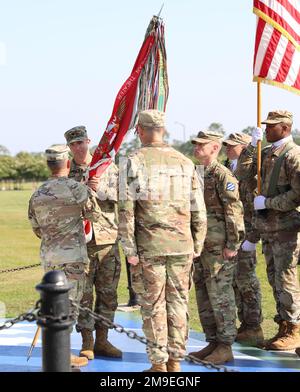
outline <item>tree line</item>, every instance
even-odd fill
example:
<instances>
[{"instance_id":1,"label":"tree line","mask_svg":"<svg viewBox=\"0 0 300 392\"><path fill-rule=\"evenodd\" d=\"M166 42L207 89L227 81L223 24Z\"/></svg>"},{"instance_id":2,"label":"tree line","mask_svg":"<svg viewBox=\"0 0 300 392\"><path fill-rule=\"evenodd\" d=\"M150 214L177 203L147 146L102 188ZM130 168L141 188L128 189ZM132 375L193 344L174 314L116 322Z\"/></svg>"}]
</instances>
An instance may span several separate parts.
<instances>
[{"instance_id":1,"label":"tree line","mask_svg":"<svg viewBox=\"0 0 300 392\"><path fill-rule=\"evenodd\" d=\"M49 176L49 171L47 167L44 153L40 152L38 153L20 152L14 156L11 155L8 149L4 146L0 144L0 181L11 181L15 182L28 181L45 181ZM168 131L166 134L166 141L176 149L193 160L193 149L194 147L190 141L195 135L191 136L189 140L184 142L177 140L169 141L170 137ZM135 137L128 141L123 142L119 154L125 156L141 146L137 137ZM226 134L222 124L218 123L212 123L207 129L210 131L217 131ZM292 133L296 143L300 145L300 131L294 129ZM250 135L255 127L250 126L240 131ZM225 157L224 151L221 155L221 159L222 161ZM267 142L263 141L263 147Z\"/></svg>"}]
</instances>

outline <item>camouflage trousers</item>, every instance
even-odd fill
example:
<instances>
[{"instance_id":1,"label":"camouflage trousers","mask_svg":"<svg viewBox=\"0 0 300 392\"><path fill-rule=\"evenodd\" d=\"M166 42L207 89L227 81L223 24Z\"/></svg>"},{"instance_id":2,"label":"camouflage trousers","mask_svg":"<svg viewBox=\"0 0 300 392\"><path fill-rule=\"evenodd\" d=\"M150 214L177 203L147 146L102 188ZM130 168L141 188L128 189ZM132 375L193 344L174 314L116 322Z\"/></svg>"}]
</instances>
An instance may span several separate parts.
<instances>
[{"instance_id":1,"label":"camouflage trousers","mask_svg":"<svg viewBox=\"0 0 300 392\"><path fill-rule=\"evenodd\" d=\"M220 245L214 245L204 249L200 257L196 258L194 261L195 270L194 275L194 280L199 316L206 337L206 341L211 342L218 342L228 344L233 344L237 334L236 325L236 312L235 297L233 287L234 272L236 267L236 259L224 260L222 255L224 246Z\"/></svg>"},{"instance_id":2,"label":"camouflage trousers","mask_svg":"<svg viewBox=\"0 0 300 392\"><path fill-rule=\"evenodd\" d=\"M73 301L79 305L83 295L84 289L85 279L88 269L88 263L75 263L70 263L52 266L47 264L45 267L45 272L56 270L60 270L64 272L69 283L71 283L73 286L69 292L69 298ZM77 320L79 313L77 307L70 307Z\"/></svg>"},{"instance_id":3,"label":"camouflage trousers","mask_svg":"<svg viewBox=\"0 0 300 392\"><path fill-rule=\"evenodd\" d=\"M261 235L263 247L262 247L266 262L268 280L273 290L273 294L276 304L277 313L274 319L276 323L283 320L296 324L300 324L300 291L299 280L297 270L297 266L300 250L300 233L294 232L279 232L277 233L270 233Z\"/></svg>"},{"instance_id":4,"label":"camouflage trousers","mask_svg":"<svg viewBox=\"0 0 300 392\"><path fill-rule=\"evenodd\" d=\"M130 265L131 271L132 286L137 295L139 305L141 306L141 311L143 322L143 330L146 338L153 342L163 345L176 350L181 354L185 354L188 335L188 301L189 291L192 281L192 255L179 255L175 256L161 256L149 258L140 256L140 261L136 266ZM147 352L150 362L154 364L164 363L168 362L169 354L153 348L147 347Z\"/></svg>"},{"instance_id":5,"label":"camouflage trousers","mask_svg":"<svg viewBox=\"0 0 300 392\"><path fill-rule=\"evenodd\" d=\"M256 274L256 265L257 261L256 256L256 251L246 252L240 249L237 256L237 263L234 275L234 281L233 286L234 288L236 305L238 310L238 317L240 322L251 328L256 328L262 323L261 293L260 284Z\"/></svg>"},{"instance_id":6,"label":"camouflage trousers","mask_svg":"<svg viewBox=\"0 0 300 392\"><path fill-rule=\"evenodd\" d=\"M81 302L81 306L93 309L94 299L94 287L95 289L95 299L94 312L112 321L114 320L114 316L118 305L117 300L117 289L120 277L121 265L117 245L106 245L100 246L95 245L88 247L88 253L90 261L87 275L85 281L83 296ZM87 313L80 312L76 329L79 333L83 329L93 330L101 327L101 323L93 320Z\"/></svg>"}]
</instances>

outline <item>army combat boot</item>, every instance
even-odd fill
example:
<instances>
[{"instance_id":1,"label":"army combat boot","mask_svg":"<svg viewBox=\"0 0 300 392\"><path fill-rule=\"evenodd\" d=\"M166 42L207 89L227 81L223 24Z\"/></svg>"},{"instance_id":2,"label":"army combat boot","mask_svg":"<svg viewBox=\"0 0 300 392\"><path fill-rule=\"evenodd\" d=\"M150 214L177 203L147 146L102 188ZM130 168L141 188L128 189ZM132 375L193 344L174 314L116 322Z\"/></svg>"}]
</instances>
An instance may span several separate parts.
<instances>
[{"instance_id":1,"label":"army combat boot","mask_svg":"<svg viewBox=\"0 0 300 392\"><path fill-rule=\"evenodd\" d=\"M80 357L85 357L89 360L93 360L94 358L94 351L93 353L94 347L94 343L93 332L87 329L83 329L81 330L82 340L82 348L80 352Z\"/></svg>"},{"instance_id":2,"label":"army combat boot","mask_svg":"<svg viewBox=\"0 0 300 392\"><path fill-rule=\"evenodd\" d=\"M242 331L238 331L238 333L236 339L237 342L247 344L251 346L258 347L263 347L264 341L264 337L263 332L261 326L259 326L255 328L247 327L243 328Z\"/></svg>"},{"instance_id":3,"label":"army combat boot","mask_svg":"<svg viewBox=\"0 0 300 392\"><path fill-rule=\"evenodd\" d=\"M287 327L285 333L280 337L274 341L269 345L269 349L272 350L276 350L281 351L292 350L298 348L300 345L300 337L299 335L300 327L299 323L298 325L288 322L286 322Z\"/></svg>"},{"instance_id":4,"label":"army combat boot","mask_svg":"<svg viewBox=\"0 0 300 392\"><path fill-rule=\"evenodd\" d=\"M217 347L216 348L211 354L204 358L204 361L210 362L216 365L220 365L234 360L231 345L222 343L218 343Z\"/></svg>"},{"instance_id":5,"label":"army combat boot","mask_svg":"<svg viewBox=\"0 0 300 392\"><path fill-rule=\"evenodd\" d=\"M88 359L84 357L79 357L72 354L71 353L70 361L71 367L82 367L87 365L88 363Z\"/></svg>"},{"instance_id":6,"label":"army combat boot","mask_svg":"<svg viewBox=\"0 0 300 392\"><path fill-rule=\"evenodd\" d=\"M152 364L151 368L144 370L142 371L145 372L167 372L167 367L166 363L162 363L160 364Z\"/></svg>"},{"instance_id":7,"label":"army combat boot","mask_svg":"<svg viewBox=\"0 0 300 392\"><path fill-rule=\"evenodd\" d=\"M121 358L122 356L122 352L111 344L107 339L108 333L108 328L104 327L98 328L100 327L96 328L96 341L94 347L94 355L98 356L102 356L114 358Z\"/></svg>"},{"instance_id":8,"label":"army combat boot","mask_svg":"<svg viewBox=\"0 0 300 392\"><path fill-rule=\"evenodd\" d=\"M275 342L278 339L282 337L286 333L287 327L287 322L283 320L282 319L279 323L279 329L277 333L274 337L270 339L266 342L265 343L265 349L267 350L271 349L270 347L274 341Z\"/></svg>"},{"instance_id":9,"label":"army combat boot","mask_svg":"<svg viewBox=\"0 0 300 392\"><path fill-rule=\"evenodd\" d=\"M192 356L193 356L197 359L202 360L207 356L213 352L216 348L218 344L217 342L210 342L206 347L199 351L195 352L192 352L188 354Z\"/></svg>"},{"instance_id":10,"label":"army combat boot","mask_svg":"<svg viewBox=\"0 0 300 392\"><path fill-rule=\"evenodd\" d=\"M181 370L180 361L179 361L172 359L169 358L169 359L166 365L167 367L167 371L170 372L181 372Z\"/></svg>"}]
</instances>

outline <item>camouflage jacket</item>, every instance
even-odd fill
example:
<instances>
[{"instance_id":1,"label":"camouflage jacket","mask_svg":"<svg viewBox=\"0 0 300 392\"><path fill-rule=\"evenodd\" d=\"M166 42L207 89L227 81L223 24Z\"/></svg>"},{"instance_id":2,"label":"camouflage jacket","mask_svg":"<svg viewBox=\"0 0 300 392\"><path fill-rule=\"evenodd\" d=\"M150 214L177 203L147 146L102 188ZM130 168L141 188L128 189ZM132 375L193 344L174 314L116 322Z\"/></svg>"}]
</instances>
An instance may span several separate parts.
<instances>
[{"instance_id":1,"label":"camouflage jacket","mask_svg":"<svg viewBox=\"0 0 300 392\"><path fill-rule=\"evenodd\" d=\"M190 254L194 252L201 253L206 232L207 220L203 194L198 177L193 164L188 158L166 144L162 143L152 143L145 146L129 155L127 162L123 166L120 173L119 230L119 239L123 248L125 255L132 256L139 254L149 257L157 256Z\"/></svg>"},{"instance_id":2,"label":"camouflage jacket","mask_svg":"<svg viewBox=\"0 0 300 392\"><path fill-rule=\"evenodd\" d=\"M260 233L283 231L287 231L299 230L300 224L300 214L298 210L300 205L300 147L294 143L292 147L287 153L281 166L277 187L280 191L278 195L274 197L268 197L268 191L272 172L276 161L287 144L285 144L274 150L268 146L262 150L262 167L261 171L262 177L262 189L261 194L267 197L266 202L266 212L257 212L255 218L255 225ZM257 167L257 149L250 145L243 152L239 160L236 173L239 179L247 180L252 178L256 175Z\"/></svg>"},{"instance_id":3,"label":"camouflage jacket","mask_svg":"<svg viewBox=\"0 0 300 392\"><path fill-rule=\"evenodd\" d=\"M91 189L86 186L66 177L60 177L58 178L51 178L39 187L37 191L33 194L29 202L28 216L34 233L42 240L41 244L40 253L41 259L44 266L50 266L67 263L76 262L88 262L88 257L86 247L85 236L83 226L83 218L93 221L98 220L101 213L100 209L96 200L96 195Z\"/></svg>"},{"instance_id":4,"label":"camouflage jacket","mask_svg":"<svg viewBox=\"0 0 300 392\"><path fill-rule=\"evenodd\" d=\"M117 214L118 188L118 171L117 166L113 163L111 163L101 176L100 179L100 186L97 192L98 198L98 203L101 209L101 215L98 221L92 223L93 229L94 239L97 245L103 245L114 244L117 238L118 225ZM79 165L72 159L69 178L72 178L79 182L84 181L84 176L87 170L87 165ZM93 242L91 242L86 245L91 246ZM91 160L91 156L89 160Z\"/></svg>"},{"instance_id":5,"label":"camouflage jacket","mask_svg":"<svg viewBox=\"0 0 300 392\"><path fill-rule=\"evenodd\" d=\"M217 244L222 244L230 250L235 250L239 249L240 245L244 238L245 232L243 213L243 206L239 196L238 181L228 169L215 159L210 165L205 168L204 177L204 195L207 212L208 225L205 246L209 248Z\"/></svg>"}]
</instances>

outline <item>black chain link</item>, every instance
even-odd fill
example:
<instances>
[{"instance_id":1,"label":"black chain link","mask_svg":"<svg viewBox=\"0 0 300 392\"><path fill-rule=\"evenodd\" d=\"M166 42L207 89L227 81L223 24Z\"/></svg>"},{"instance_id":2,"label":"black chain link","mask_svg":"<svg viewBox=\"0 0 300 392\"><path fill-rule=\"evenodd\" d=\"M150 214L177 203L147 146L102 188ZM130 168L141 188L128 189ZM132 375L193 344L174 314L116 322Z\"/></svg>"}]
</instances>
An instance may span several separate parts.
<instances>
[{"instance_id":1,"label":"black chain link","mask_svg":"<svg viewBox=\"0 0 300 392\"><path fill-rule=\"evenodd\" d=\"M39 262L38 264L34 264L26 266L18 267L11 269L0 270L0 274L6 273L19 271L33 268L40 266L42 265Z\"/></svg>"},{"instance_id":2,"label":"black chain link","mask_svg":"<svg viewBox=\"0 0 300 392\"><path fill-rule=\"evenodd\" d=\"M0 325L0 331L11 328L11 327L20 322L25 321L32 322L38 320L38 315L40 308L40 301L38 301L33 309L32 309L25 313L21 314L17 317L16 318L5 321L4 323Z\"/></svg>"},{"instance_id":3,"label":"black chain link","mask_svg":"<svg viewBox=\"0 0 300 392\"><path fill-rule=\"evenodd\" d=\"M156 343L149 340L145 337L140 336L134 331L125 329L122 325L113 323L112 321L100 315L95 313L90 309L86 307L83 307L71 300L71 305L81 311L89 314L93 319L101 322L105 327L114 329L117 332L126 334L130 339L137 340L148 347L157 349L165 353L172 354L175 358L187 360L189 362L201 365L208 369L212 369L216 370L220 372L236 372L236 370L231 370L224 366L216 365L212 363L200 360L190 355L181 354L176 350Z\"/></svg>"}]
</instances>

